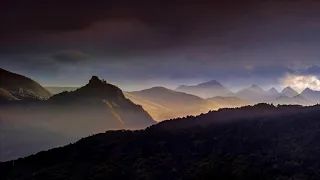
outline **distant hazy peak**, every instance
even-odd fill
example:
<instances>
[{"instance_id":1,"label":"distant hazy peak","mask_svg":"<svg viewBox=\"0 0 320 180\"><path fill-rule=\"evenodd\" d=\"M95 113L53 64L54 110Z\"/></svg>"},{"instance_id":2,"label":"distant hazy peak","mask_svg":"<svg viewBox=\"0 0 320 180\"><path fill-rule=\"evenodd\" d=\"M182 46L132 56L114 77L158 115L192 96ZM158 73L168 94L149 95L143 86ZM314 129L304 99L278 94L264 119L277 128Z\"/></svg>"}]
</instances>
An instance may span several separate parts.
<instances>
[{"instance_id":1,"label":"distant hazy peak","mask_svg":"<svg viewBox=\"0 0 320 180\"><path fill-rule=\"evenodd\" d=\"M264 91L262 88L255 84L251 85L248 89L250 90L259 91Z\"/></svg>"},{"instance_id":2,"label":"distant hazy peak","mask_svg":"<svg viewBox=\"0 0 320 180\"><path fill-rule=\"evenodd\" d=\"M198 86L223 86L221 83L215 80L212 80L210 81L198 84Z\"/></svg>"},{"instance_id":3,"label":"distant hazy peak","mask_svg":"<svg viewBox=\"0 0 320 180\"><path fill-rule=\"evenodd\" d=\"M289 86L285 87L282 91L296 91L294 89Z\"/></svg>"},{"instance_id":4,"label":"distant hazy peak","mask_svg":"<svg viewBox=\"0 0 320 180\"><path fill-rule=\"evenodd\" d=\"M285 88L281 91L281 94L284 94L291 97L298 95L300 93L297 92L289 86Z\"/></svg>"},{"instance_id":5,"label":"distant hazy peak","mask_svg":"<svg viewBox=\"0 0 320 180\"><path fill-rule=\"evenodd\" d=\"M273 94L277 94L280 93L276 90L278 89L275 89L273 86L272 88L268 90L268 92Z\"/></svg>"},{"instance_id":6,"label":"distant hazy peak","mask_svg":"<svg viewBox=\"0 0 320 180\"><path fill-rule=\"evenodd\" d=\"M307 88L303 90L302 93L310 92L314 92L315 91L309 88Z\"/></svg>"}]
</instances>

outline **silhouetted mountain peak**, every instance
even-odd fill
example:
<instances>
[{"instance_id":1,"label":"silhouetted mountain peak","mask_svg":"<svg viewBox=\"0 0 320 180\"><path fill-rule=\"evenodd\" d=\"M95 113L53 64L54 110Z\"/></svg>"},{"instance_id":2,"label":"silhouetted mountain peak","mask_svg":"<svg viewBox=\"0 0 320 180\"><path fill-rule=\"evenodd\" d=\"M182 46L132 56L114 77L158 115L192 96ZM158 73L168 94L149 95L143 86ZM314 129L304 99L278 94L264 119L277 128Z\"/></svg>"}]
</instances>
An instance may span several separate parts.
<instances>
[{"instance_id":1,"label":"silhouetted mountain peak","mask_svg":"<svg viewBox=\"0 0 320 180\"><path fill-rule=\"evenodd\" d=\"M63 100L71 100L87 98L92 98L90 99L97 98L101 100L112 98L110 99L119 98L125 98L123 93L121 89L120 89L116 86L109 84L104 80L100 80L97 76L92 76L88 84L74 91L70 92L64 92L53 96L51 99L58 100L56 99Z\"/></svg>"},{"instance_id":2,"label":"silhouetted mountain peak","mask_svg":"<svg viewBox=\"0 0 320 180\"><path fill-rule=\"evenodd\" d=\"M92 76L90 80L89 81L88 85L91 86L97 86L97 87L101 86L101 87L105 85L106 84L108 83L106 81L102 79L101 81L98 77L99 76Z\"/></svg>"}]
</instances>

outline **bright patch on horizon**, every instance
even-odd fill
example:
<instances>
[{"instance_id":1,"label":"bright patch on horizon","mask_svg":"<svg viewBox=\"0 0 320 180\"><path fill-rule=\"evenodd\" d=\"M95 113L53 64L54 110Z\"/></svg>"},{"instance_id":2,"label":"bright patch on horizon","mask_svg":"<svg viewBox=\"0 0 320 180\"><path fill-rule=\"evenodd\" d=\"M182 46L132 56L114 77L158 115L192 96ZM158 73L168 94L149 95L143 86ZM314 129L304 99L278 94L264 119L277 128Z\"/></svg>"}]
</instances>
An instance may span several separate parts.
<instances>
[{"instance_id":1,"label":"bright patch on horizon","mask_svg":"<svg viewBox=\"0 0 320 180\"><path fill-rule=\"evenodd\" d=\"M307 88L311 88L309 89L320 91L320 80L317 76L313 76L309 75L310 76L298 75L294 75L290 74L283 78L282 81L283 86L289 86L299 91L302 91Z\"/></svg>"}]
</instances>

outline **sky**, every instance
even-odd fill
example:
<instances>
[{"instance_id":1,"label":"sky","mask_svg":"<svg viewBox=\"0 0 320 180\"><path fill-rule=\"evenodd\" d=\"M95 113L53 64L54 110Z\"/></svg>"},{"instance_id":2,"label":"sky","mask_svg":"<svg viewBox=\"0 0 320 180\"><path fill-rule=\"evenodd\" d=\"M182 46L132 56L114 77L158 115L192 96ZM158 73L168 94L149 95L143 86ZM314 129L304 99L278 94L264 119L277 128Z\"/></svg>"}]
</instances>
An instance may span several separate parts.
<instances>
[{"instance_id":1,"label":"sky","mask_svg":"<svg viewBox=\"0 0 320 180\"><path fill-rule=\"evenodd\" d=\"M287 85L295 86L299 90L303 87L319 88L320 68L320 1L304 0L245 0L241 1L227 0L206 1L202 0L132 0L46 0L6 0L0 3L0 67L31 77L46 86L80 86L86 83L92 75L96 75L126 90L137 90L153 86L163 86L174 88L181 84L196 84L211 80L217 80L226 86L234 90L253 84L257 84L264 88L276 87L281 88Z\"/></svg>"}]
</instances>

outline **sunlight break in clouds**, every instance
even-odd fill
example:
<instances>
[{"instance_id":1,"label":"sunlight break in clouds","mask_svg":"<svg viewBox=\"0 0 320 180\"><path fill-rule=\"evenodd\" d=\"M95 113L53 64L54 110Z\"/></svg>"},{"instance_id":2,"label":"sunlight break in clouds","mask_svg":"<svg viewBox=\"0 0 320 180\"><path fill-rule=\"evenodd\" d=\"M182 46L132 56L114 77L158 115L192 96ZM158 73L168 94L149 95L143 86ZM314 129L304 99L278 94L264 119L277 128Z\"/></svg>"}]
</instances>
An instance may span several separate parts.
<instances>
[{"instance_id":1,"label":"sunlight break in clouds","mask_svg":"<svg viewBox=\"0 0 320 180\"><path fill-rule=\"evenodd\" d=\"M311 88L310 89L319 91L320 89L320 80L317 76L313 76L309 75L309 76L300 75L296 75L288 74L284 79L283 77L282 83L284 87L289 86L297 90L302 91L307 88Z\"/></svg>"}]
</instances>

